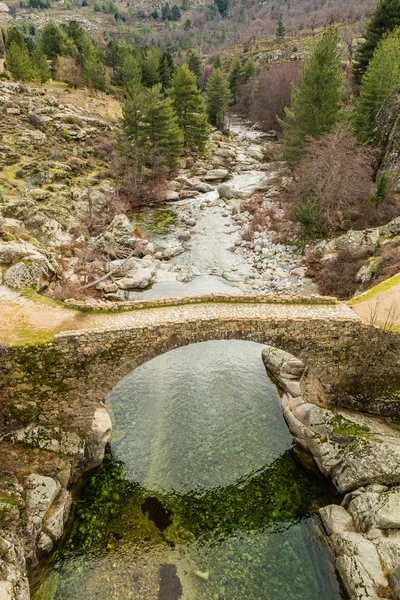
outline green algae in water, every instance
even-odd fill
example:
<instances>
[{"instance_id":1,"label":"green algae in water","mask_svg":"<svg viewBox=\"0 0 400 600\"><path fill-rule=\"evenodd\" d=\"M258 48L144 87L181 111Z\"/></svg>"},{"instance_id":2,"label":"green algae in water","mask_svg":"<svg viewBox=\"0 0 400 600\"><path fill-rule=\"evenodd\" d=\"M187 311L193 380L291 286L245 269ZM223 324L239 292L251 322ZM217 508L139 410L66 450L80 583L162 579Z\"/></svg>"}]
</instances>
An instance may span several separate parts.
<instances>
[{"instance_id":1,"label":"green algae in water","mask_svg":"<svg viewBox=\"0 0 400 600\"><path fill-rule=\"evenodd\" d=\"M199 344L171 352L142 366L116 386L109 398L115 430L125 434L116 442L112 442L103 464L88 481L77 499L76 516L62 547L42 571L34 600L73 600L107 598L156 600L159 596L159 573L163 565L175 565L182 585L184 600L335 600L342 597L333 567L331 553L321 534L315 512L319 506L332 502L331 493L325 479L304 472L295 461L288 432L282 418L276 389L267 377L260 358L262 345L230 341ZM157 514L142 507L151 505L170 516L167 527L157 528Z\"/></svg>"},{"instance_id":2,"label":"green algae in water","mask_svg":"<svg viewBox=\"0 0 400 600\"><path fill-rule=\"evenodd\" d=\"M137 209L130 214L130 219L133 224L138 227L141 233L144 237L154 235L165 235L169 233L174 226L177 219L177 215L176 211L169 207L163 206L155 206L145 207Z\"/></svg>"}]
</instances>

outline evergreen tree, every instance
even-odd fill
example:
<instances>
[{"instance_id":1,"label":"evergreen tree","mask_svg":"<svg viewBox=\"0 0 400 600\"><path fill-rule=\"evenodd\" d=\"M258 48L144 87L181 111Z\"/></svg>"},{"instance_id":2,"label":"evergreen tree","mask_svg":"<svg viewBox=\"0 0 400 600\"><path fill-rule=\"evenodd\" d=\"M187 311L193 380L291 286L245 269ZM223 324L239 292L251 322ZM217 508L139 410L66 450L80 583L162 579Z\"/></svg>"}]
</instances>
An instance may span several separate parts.
<instances>
[{"instance_id":1,"label":"evergreen tree","mask_svg":"<svg viewBox=\"0 0 400 600\"><path fill-rule=\"evenodd\" d=\"M313 189L309 189L305 195L301 199L295 208L294 213L295 219L302 224L304 228L302 233L298 236L297 240L304 254L306 244L314 240L318 237L318 223L321 213L319 200Z\"/></svg>"},{"instance_id":2,"label":"evergreen tree","mask_svg":"<svg viewBox=\"0 0 400 600\"><path fill-rule=\"evenodd\" d=\"M121 76L122 82L125 87L132 82L140 83L142 75L141 68L136 58L132 54L128 54L124 59L121 70Z\"/></svg>"},{"instance_id":3,"label":"evergreen tree","mask_svg":"<svg viewBox=\"0 0 400 600\"><path fill-rule=\"evenodd\" d=\"M143 66L143 73L142 78L143 82L146 86L151 87L160 82L160 76L159 72L160 62L160 53L156 47L153 47L148 50L147 56L144 61Z\"/></svg>"},{"instance_id":4,"label":"evergreen tree","mask_svg":"<svg viewBox=\"0 0 400 600\"><path fill-rule=\"evenodd\" d=\"M362 142L367 141L372 135L375 125L375 118L380 108L386 99L400 84L400 28L397 28L381 40L374 54L362 79L360 91L360 97L356 106L355 123L355 127L358 139Z\"/></svg>"},{"instance_id":5,"label":"evergreen tree","mask_svg":"<svg viewBox=\"0 0 400 600\"><path fill-rule=\"evenodd\" d=\"M175 3L172 7L171 11L170 20L175 21L177 21L181 19L181 13L179 8Z\"/></svg>"},{"instance_id":6,"label":"evergreen tree","mask_svg":"<svg viewBox=\"0 0 400 600\"><path fill-rule=\"evenodd\" d=\"M217 6L219 13L223 16L227 16L228 11L229 7L229 0L214 0L216 6Z\"/></svg>"},{"instance_id":7,"label":"evergreen tree","mask_svg":"<svg viewBox=\"0 0 400 600\"><path fill-rule=\"evenodd\" d=\"M171 98L163 98L161 84L157 84L150 89L147 93L145 108L140 125L140 135L142 140L145 140L146 146L146 155L151 165L157 163L162 166L166 166L170 171L176 168L183 151L183 135L178 125L178 121L174 111Z\"/></svg>"},{"instance_id":8,"label":"evergreen tree","mask_svg":"<svg viewBox=\"0 0 400 600\"><path fill-rule=\"evenodd\" d=\"M106 86L106 77L105 68L102 62L97 59L92 57L84 63L84 76L85 82L88 87L92 87L96 90L105 90Z\"/></svg>"},{"instance_id":9,"label":"evergreen tree","mask_svg":"<svg viewBox=\"0 0 400 600\"><path fill-rule=\"evenodd\" d=\"M16 27L11 27L7 30L6 35L6 49L10 48L11 44L14 42L19 46L22 48L26 46L26 43L24 38L20 30Z\"/></svg>"},{"instance_id":10,"label":"evergreen tree","mask_svg":"<svg viewBox=\"0 0 400 600\"><path fill-rule=\"evenodd\" d=\"M143 86L132 81L128 84L127 91L127 98L124 103L122 109L121 132L118 138L119 146L119 150L121 154L128 157L130 164L131 172L136 186L141 180L143 170L146 160L145 141L141 133L141 125L143 118L143 112L147 104L147 91Z\"/></svg>"},{"instance_id":11,"label":"evergreen tree","mask_svg":"<svg viewBox=\"0 0 400 600\"><path fill-rule=\"evenodd\" d=\"M66 33L67 37L73 41L78 51L79 61L83 67L85 60L89 60L95 53L95 49L92 41L82 26L76 21L72 19L68 24L66 28Z\"/></svg>"},{"instance_id":12,"label":"evergreen tree","mask_svg":"<svg viewBox=\"0 0 400 600\"><path fill-rule=\"evenodd\" d=\"M205 144L208 138L208 126L204 103L196 83L195 75L190 70L187 64L177 67L169 93L171 99L178 119L178 124L183 134L185 148L195 149L200 151L204 150Z\"/></svg>"},{"instance_id":13,"label":"evergreen tree","mask_svg":"<svg viewBox=\"0 0 400 600\"><path fill-rule=\"evenodd\" d=\"M159 73L160 81L164 90L168 88L171 84L172 78L174 74L175 70L175 66L173 58L171 54L167 51L163 51L161 55L159 67Z\"/></svg>"},{"instance_id":14,"label":"evergreen tree","mask_svg":"<svg viewBox=\"0 0 400 600\"><path fill-rule=\"evenodd\" d=\"M211 124L223 131L225 127L225 122L227 109L231 101L231 95L227 78L224 75L220 69L214 69L207 83L206 92L206 103L207 111Z\"/></svg>"},{"instance_id":15,"label":"evergreen tree","mask_svg":"<svg viewBox=\"0 0 400 600\"><path fill-rule=\"evenodd\" d=\"M220 54L218 53L215 57L213 63L213 68L216 69L222 70L223 68L222 60Z\"/></svg>"},{"instance_id":16,"label":"evergreen tree","mask_svg":"<svg viewBox=\"0 0 400 600\"><path fill-rule=\"evenodd\" d=\"M57 56L62 54L65 40L65 36L60 28L54 23L49 23L44 26L42 31L40 40L41 46L46 56L51 60L55 60Z\"/></svg>"},{"instance_id":17,"label":"evergreen tree","mask_svg":"<svg viewBox=\"0 0 400 600\"><path fill-rule=\"evenodd\" d=\"M45 55L41 47L37 44L33 47L32 56L32 63L33 73L34 77L39 79L43 83L49 80L50 76L50 69Z\"/></svg>"},{"instance_id":18,"label":"evergreen tree","mask_svg":"<svg viewBox=\"0 0 400 600\"><path fill-rule=\"evenodd\" d=\"M18 45L15 41L13 41L7 51L7 58L8 68L14 80L19 81L26 81L31 80L33 76L33 72L28 51L25 45L22 47Z\"/></svg>"},{"instance_id":19,"label":"evergreen tree","mask_svg":"<svg viewBox=\"0 0 400 600\"><path fill-rule=\"evenodd\" d=\"M196 50L191 49L187 55L187 63L189 68L191 72L195 75L196 79L197 86L200 87L203 73L201 57Z\"/></svg>"},{"instance_id":20,"label":"evergreen tree","mask_svg":"<svg viewBox=\"0 0 400 600\"><path fill-rule=\"evenodd\" d=\"M255 77L256 73L256 69L255 64L252 58L250 57L246 62L243 69L243 83L247 83L252 77Z\"/></svg>"},{"instance_id":21,"label":"evergreen tree","mask_svg":"<svg viewBox=\"0 0 400 600\"><path fill-rule=\"evenodd\" d=\"M342 76L339 68L340 58L338 47L339 38L336 28L330 28L323 35L310 58L306 61L300 72L298 86L292 89L292 95L291 108L286 107L285 111L288 122L278 120L284 131L284 152L286 159L292 161L298 159L305 145L307 136L316 138L332 130L339 116L341 108L342 86Z\"/></svg>"},{"instance_id":22,"label":"evergreen tree","mask_svg":"<svg viewBox=\"0 0 400 600\"><path fill-rule=\"evenodd\" d=\"M232 103L236 102L238 89L240 85L243 81L243 68L240 60L237 59L232 62L229 72L228 77L229 85L232 97Z\"/></svg>"},{"instance_id":23,"label":"evergreen tree","mask_svg":"<svg viewBox=\"0 0 400 600\"><path fill-rule=\"evenodd\" d=\"M105 63L107 66L111 67L113 72L113 76L115 75L115 71L120 61L119 58L119 45L114 39L109 40L105 49L104 55Z\"/></svg>"},{"instance_id":24,"label":"evergreen tree","mask_svg":"<svg viewBox=\"0 0 400 600\"><path fill-rule=\"evenodd\" d=\"M364 43L362 43L356 54L353 69L354 76L357 83L361 83L362 77L365 72L377 46L385 33L393 31L395 28L400 26L400 0L380 0L367 24Z\"/></svg>"},{"instance_id":25,"label":"evergreen tree","mask_svg":"<svg viewBox=\"0 0 400 600\"><path fill-rule=\"evenodd\" d=\"M284 38L285 37L286 29L281 19L279 19L277 27L277 31L276 36L278 40L282 41Z\"/></svg>"},{"instance_id":26,"label":"evergreen tree","mask_svg":"<svg viewBox=\"0 0 400 600\"><path fill-rule=\"evenodd\" d=\"M162 6L161 14L163 20L167 20L170 19L171 15L171 8L168 2Z\"/></svg>"}]
</instances>

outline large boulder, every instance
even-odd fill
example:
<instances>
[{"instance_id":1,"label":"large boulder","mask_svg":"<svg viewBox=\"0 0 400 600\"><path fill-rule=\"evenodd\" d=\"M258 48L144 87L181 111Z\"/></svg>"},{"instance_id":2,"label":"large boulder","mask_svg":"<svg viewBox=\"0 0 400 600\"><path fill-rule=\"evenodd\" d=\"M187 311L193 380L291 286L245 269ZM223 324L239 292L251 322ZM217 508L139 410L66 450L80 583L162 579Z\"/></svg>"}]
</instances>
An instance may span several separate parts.
<instances>
[{"instance_id":1,"label":"large boulder","mask_svg":"<svg viewBox=\"0 0 400 600\"><path fill-rule=\"evenodd\" d=\"M43 258L43 256L37 248L31 244L24 242L0 242L0 264L5 266L10 265L22 259L26 258L39 259Z\"/></svg>"},{"instance_id":2,"label":"large boulder","mask_svg":"<svg viewBox=\"0 0 400 600\"><path fill-rule=\"evenodd\" d=\"M4 281L9 288L16 289L32 288L36 291L39 292L47 286L53 277L55 272L51 264L44 256L35 257L35 260L25 260L17 263L9 268L4 275Z\"/></svg>"},{"instance_id":3,"label":"large boulder","mask_svg":"<svg viewBox=\"0 0 400 600\"><path fill-rule=\"evenodd\" d=\"M123 290L144 289L150 286L154 282L156 275L156 266L155 262L149 255L141 259L132 257L125 261L112 261L110 264L111 268L116 268L112 276L114 281L118 288Z\"/></svg>"},{"instance_id":4,"label":"large boulder","mask_svg":"<svg viewBox=\"0 0 400 600\"><path fill-rule=\"evenodd\" d=\"M95 238L91 241L91 245L100 250L116 255L122 250L133 250L136 246L139 240L139 239L134 233L134 228L128 218L125 214L120 214L115 216L112 222L104 233Z\"/></svg>"},{"instance_id":5,"label":"large boulder","mask_svg":"<svg viewBox=\"0 0 400 600\"><path fill-rule=\"evenodd\" d=\"M221 181L225 179L229 176L229 172L227 169L221 168L217 168L209 171L202 177L206 181Z\"/></svg>"}]
</instances>

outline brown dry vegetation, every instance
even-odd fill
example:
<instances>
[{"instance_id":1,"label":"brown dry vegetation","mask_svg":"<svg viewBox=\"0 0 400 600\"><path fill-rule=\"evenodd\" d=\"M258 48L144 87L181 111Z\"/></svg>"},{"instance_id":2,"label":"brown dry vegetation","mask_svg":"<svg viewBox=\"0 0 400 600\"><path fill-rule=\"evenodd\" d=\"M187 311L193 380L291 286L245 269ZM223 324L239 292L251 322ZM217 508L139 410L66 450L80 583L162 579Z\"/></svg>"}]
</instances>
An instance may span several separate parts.
<instances>
[{"instance_id":1,"label":"brown dry vegetation","mask_svg":"<svg viewBox=\"0 0 400 600\"><path fill-rule=\"evenodd\" d=\"M301 67L301 61L286 61L271 66L267 70L261 71L257 77L252 79L247 83L239 87L238 94L238 100L233 109L234 112L258 124L262 130L267 131L273 129L280 131L281 129L276 117L284 118L284 108L291 105L291 87L297 83L299 71Z\"/></svg>"}]
</instances>

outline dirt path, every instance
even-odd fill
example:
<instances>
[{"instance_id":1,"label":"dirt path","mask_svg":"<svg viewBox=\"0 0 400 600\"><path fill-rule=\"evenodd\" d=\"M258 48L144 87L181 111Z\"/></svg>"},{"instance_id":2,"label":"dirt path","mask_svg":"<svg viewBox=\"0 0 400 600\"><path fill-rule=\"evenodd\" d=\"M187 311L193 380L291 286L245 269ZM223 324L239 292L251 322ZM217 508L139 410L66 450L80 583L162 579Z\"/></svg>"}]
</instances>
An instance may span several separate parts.
<instances>
[{"instance_id":1,"label":"dirt path","mask_svg":"<svg viewBox=\"0 0 400 600\"><path fill-rule=\"evenodd\" d=\"M52 340L54 334L66 331L88 329L105 329L119 327L140 326L144 327L159 324L195 320L250 318L267 319L271 318L294 319L354 319L358 318L350 308L343 303L334 305L298 304L234 303L230 302L190 304L133 310L120 313L108 313L104 312L86 313L63 307L45 299L32 299L19 295L0 285L0 342L13 345L18 344L38 343Z\"/></svg>"},{"instance_id":2,"label":"dirt path","mask_svg":"<svg viewBox=\"0 0 400 600\"><path fill-rule=\"evenodd\" d=\"M400 273L354 299L348 302L349 306L366 322L370 322L388 329L392 329L400 331Z\"/></svg>"}]
</instances>

